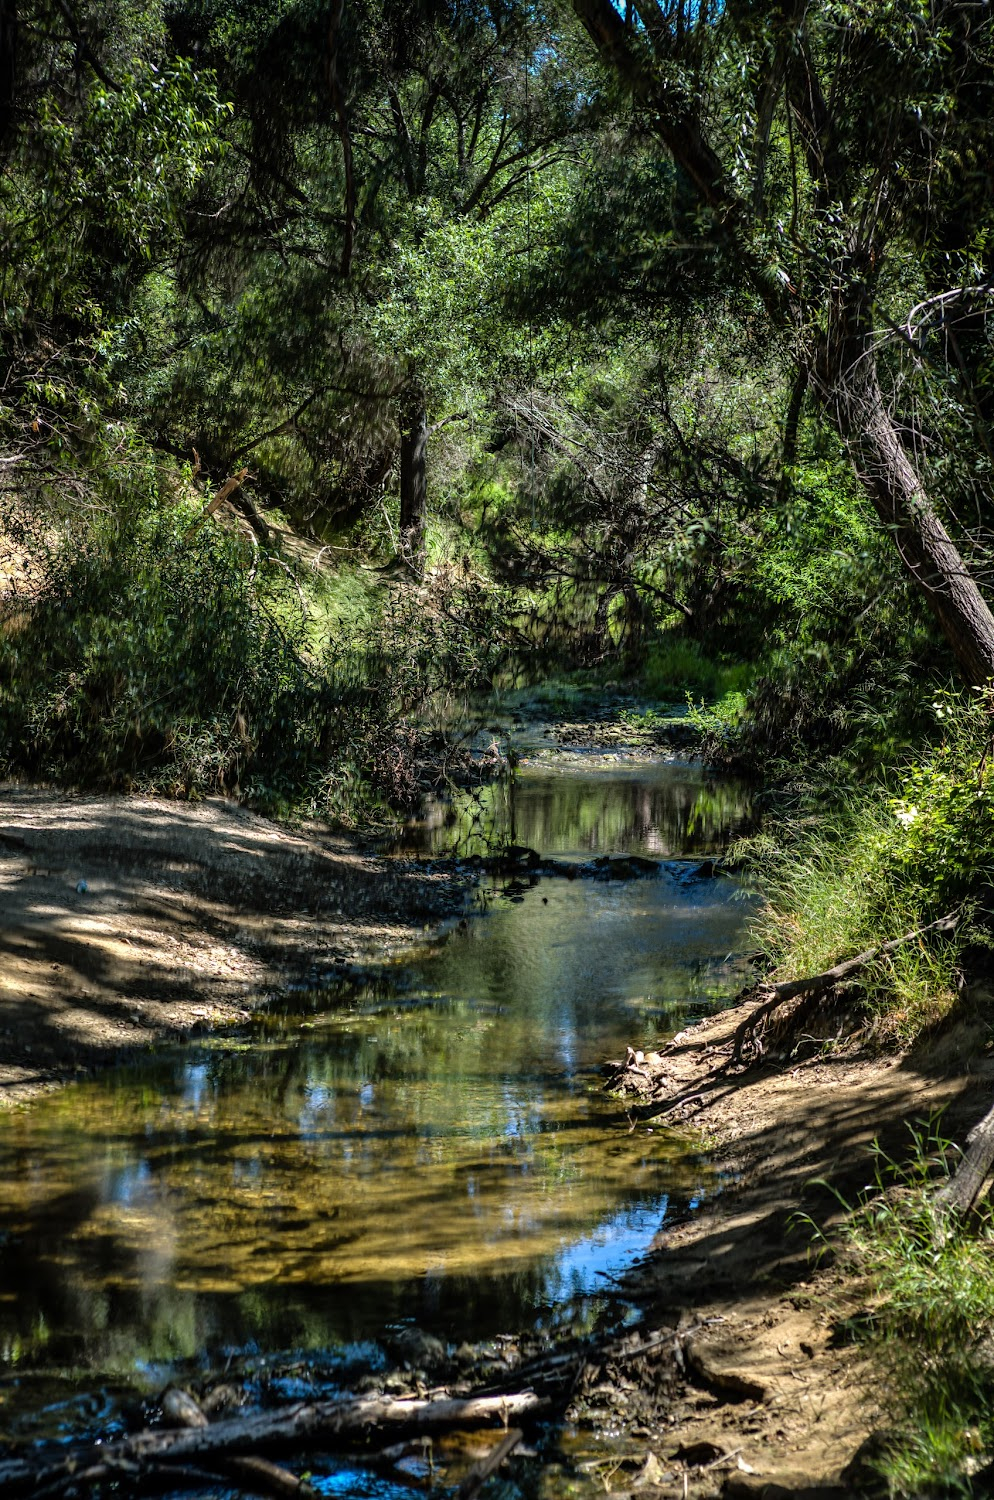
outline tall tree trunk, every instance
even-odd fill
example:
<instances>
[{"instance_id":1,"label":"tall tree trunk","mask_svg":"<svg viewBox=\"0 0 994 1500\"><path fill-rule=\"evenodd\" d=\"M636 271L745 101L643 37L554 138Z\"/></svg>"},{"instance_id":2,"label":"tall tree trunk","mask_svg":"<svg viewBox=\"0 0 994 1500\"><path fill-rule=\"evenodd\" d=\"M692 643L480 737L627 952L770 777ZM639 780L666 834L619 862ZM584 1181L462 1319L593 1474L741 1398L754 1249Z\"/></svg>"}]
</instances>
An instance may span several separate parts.
<instances>
[{"instance_id":1,"label":"tall tree trunk","mask_svg":"<svg viewBox=\"0 0 994 1500\"><path fill-rule=\"evenodd\" d=\"M897 430L881 389L875 357L869 350L869 337L828 343L822 351L815 388L844 441L857 474L880 519L894 541L904 567L931 610L954 653L966 681L980 686L994 677L994 616L929 498Z\"/></svg>"},{"instance_id":2,"label":"tall tree trunk","mask_svg":"<svg viewBox=\"0 0 994 1500\"><path fill-rule=\"evenodd\" d=\"M428 428L425 394L419 386L411 385L402 397L400 460L400 546L404 556L418 576L423 575L425 562L425 530L427 501L426 462Z\"/></svg>"}]
</instances>

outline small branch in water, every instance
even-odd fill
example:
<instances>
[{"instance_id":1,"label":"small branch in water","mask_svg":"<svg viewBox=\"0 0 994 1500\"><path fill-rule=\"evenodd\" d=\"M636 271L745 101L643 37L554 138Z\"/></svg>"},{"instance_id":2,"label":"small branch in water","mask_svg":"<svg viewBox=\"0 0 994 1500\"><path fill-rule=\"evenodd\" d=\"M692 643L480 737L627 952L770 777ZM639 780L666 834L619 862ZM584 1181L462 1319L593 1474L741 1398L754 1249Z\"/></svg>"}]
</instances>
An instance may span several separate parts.
<instances>
[{"instance_id":1,"label":"small branch in water","mask_svg":"<svg viewBox=\"0 0 994 1500\"><path fill-rule=\"evenodd\" d=\"M520 1429L510 1429L487 1454L473 1465L457 1492L457 1500L473 1500L489 1477L522 1441L524 1434Z\"/></svg>"}]
</instances>

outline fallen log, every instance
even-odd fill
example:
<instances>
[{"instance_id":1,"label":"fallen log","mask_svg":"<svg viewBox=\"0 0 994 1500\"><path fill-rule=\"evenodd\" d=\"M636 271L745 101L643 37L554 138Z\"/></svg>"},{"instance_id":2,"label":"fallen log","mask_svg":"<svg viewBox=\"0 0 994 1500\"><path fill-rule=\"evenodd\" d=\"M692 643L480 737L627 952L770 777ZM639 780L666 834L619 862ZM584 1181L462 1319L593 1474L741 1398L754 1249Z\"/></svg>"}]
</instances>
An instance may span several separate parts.
<instances>
[{"instance_id":1,"label":"fallen log","mask_svg":"<svg viewBox=\"0 0 994 1500\"><path fill-rule=\"evenodd\" d=\"M225 1420L200 1428L147 1430L116 1442L68 1447L57 1444L0 1463L0 1492L6 1500L45 1493L58 1494L61 1487L78 1486L82 1475L105 1476L111 1472L128 1472L136 1464L200 1463L214 1468L215 1461L264 1450L283 1450L316 1445L330 1446L340 1440L354 1442L384 1428L394 1432L426 1433L510 1423L538 1416L550 1403L529 1391L491 1397L421 1399L409 1397L368 1396L302 1404Z\"/></svg>"},{"instance_id":2,"label":"fallen log","mask_svg":"<svg viewBox=\"0 0 994 1500\"><path fill-rule=\"evenodd\" d=\"M863 970L876 960L925 935L952 932L958 923L959 913L952 913L931 923L869 949L818 974L777 984L763 983L740 998L747 999L749 993L764 997L738 1027L732 1037L732 1052L729 1067L741 1063L743 1049L747 1042L754 1040L757 1027L766 1021L775 1010L792 1000L800 998L811 999L824 993Z\"/></svg>"},{"instance_id":3,"label":"fallen log","mask_svg":"<svg viewBox=\"0 0 994 1500\"><path fill-rule=\"evenodd\" d=\"M261 1494L275 1497L279 1500L316 1500L316 1492L308 1482L266 1459L251 1456L217 1460L219 1470L239 1479L249 1488ZM209 1418L194 1397L182 1389L173 1387L166 1392L162 1402L163 1415L174 1427L201 1430L209 1426Z\"/></svg>"}]
</instances>

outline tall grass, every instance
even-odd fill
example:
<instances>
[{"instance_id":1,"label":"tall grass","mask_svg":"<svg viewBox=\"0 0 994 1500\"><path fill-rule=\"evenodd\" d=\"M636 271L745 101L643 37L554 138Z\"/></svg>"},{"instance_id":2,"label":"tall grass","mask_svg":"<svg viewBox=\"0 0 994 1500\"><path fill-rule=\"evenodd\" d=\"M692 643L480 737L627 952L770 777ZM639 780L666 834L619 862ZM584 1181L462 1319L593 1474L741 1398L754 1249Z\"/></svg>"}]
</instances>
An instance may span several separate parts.
<instances>
[{"instance_id":1,"label":"tall grass","mask_svg":"<svg viewBox=\"0 0 994 1500\"><path fill-rule=\"evenodd\" d=\"M891 802L881 795L868 794L861 798L849 797L842 806L779 839L768 833L752 839L740 850L761 882L766 900L754 922L754 935L775 979L793 979L820 972L841 961L923 927L939 915L937 893L926 865L910 879L906 866L907 832ZM946 1015L955 1001L960 943L956 938L940 939L930 935L905 944L865 968L853 981L879 1035L907 1044Z\"/></svg>"},{"instance_id":2,"label":"tall grass","mask_svg":"<svg viewBox=\"0 0 994 1500\"><path fill-rule=\"evenodd\" d=\"M933 1120L912 1128L912 1149L907 1160L898 1165L876 1147L875 1185L847 1219L841 1268L848 1278L855 1278L866 1309L853 1325L856 1336L868 1345L882 1372L896 1424L875 1463L893 1496L914 1496L971 1493L971 1476L994 1445L994 1215L988 1204L971 1224L951 1220L935 1203L936 1178L949 1171L954 1154Z\"/></svg>"}]
</instances>

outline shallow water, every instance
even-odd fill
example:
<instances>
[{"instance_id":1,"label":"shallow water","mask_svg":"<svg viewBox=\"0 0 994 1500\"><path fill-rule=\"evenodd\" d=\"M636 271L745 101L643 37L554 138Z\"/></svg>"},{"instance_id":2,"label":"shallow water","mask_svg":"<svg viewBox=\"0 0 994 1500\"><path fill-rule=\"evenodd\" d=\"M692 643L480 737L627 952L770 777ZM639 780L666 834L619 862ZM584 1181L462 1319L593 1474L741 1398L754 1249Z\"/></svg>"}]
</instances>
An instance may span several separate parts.
<instances>
[{"instance_id":1,"label":"shallow water","mask_svg":"<svg viewBox=\"0 0 994 1500\"><path fill-rule=\"evenodd\" d=\"M554 755L524 758L512 779L495 782L448 800L431 802L422 820L411 824L393 847L404 852L459 855L484 854L508 841L559 858L585 859L600 854L637 853L656 858L709 854L724 848L730 838L748 826L752 814L748 791L739 783L707 777L695 765L677 760L647 760L619 753L559 752Z\"/></svg>"},{"instance_id":2,"label":"shallow water","mask_svg":"<svg viewBox=\"0 0 994 1500\"><path fill-rule=\"evenodd\" d=\"M674 862L631 884L554 877L482 891L476 908L445 939L361 985L310 994L238 1032L151 1057L140 1065L70 1088L0 1121L0 1356L6 1412L37 1415L40 1429L84 1425L75 1406L40 1412L63 1396L57 1372L82 1370L88 1383L151 1389L188 1361L219 1365L233 1351L338 1350L344 1362L392 1323L410 1320L454 1343L514 1329L589 1321L614 1277L645 1252L669 1210L691 1204L714 1187L710 1170L677 1132L638 1127L601 1091L598 1065L718 1002L742 981L740 950L748 903L731 879L697 879L691 863ZM601 763L530 770L515 809L517 838L548 854L635 851L670 855L714 852L745 811L732 790L707 788L692 767ZM725 811L702 823L692 812L704 792Z\"/></svg>"}]
</instances>

